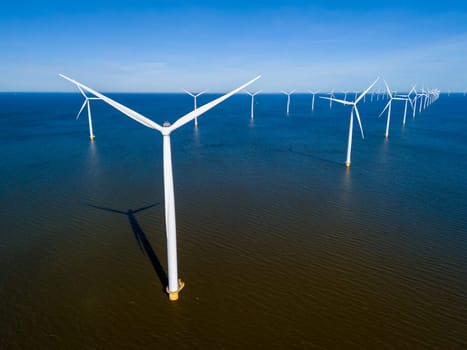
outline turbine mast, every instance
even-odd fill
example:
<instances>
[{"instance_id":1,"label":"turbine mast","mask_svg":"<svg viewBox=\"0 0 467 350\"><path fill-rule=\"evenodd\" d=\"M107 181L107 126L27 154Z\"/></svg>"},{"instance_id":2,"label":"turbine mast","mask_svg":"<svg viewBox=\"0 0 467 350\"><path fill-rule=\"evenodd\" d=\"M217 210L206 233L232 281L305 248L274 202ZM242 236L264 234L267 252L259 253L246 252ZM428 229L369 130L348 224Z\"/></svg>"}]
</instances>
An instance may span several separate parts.
<instances>
[{"instance_id":1,"label":"turbine mast","mask_svg":"<svg viewBox=\"0 0 467 350\"><path fill-rule=\"evenodd\" d=\"M175 302L179 297L179 293L184 286L184 282L178 278L177 246L176 231L175 204L174 195L173 176L171 152L170 132L166 132L163 129L163 157L164 179L165 214L167 246L168 272L168 284L166 290L170 300ZM171 126L168 122L164 127Z\"/></svg>"}]
</instances>

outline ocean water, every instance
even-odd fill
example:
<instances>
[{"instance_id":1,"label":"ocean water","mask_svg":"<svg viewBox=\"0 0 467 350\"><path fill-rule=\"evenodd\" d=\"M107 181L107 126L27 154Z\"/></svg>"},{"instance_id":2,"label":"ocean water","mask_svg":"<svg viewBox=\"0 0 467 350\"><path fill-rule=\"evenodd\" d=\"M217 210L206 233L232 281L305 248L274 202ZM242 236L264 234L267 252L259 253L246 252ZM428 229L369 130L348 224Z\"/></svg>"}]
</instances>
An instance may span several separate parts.
<instances>
[{"instance_id":1,"label":"ocean water","mask_svg":"<svg viewBox=\"0 0 467 350\"><path fill-rule=\"evenodd\" d=\"M95 142L89 142L86 115L74 120L82 101L79 94L0 94L0 349L234 349L243 348L286 349L335 348L402 349L467 349L467 98L460 94L442 95L439 100L402 126L403 105L393 105L389 140L384 139L385 117L377 118L386 102L361 103L360 108L365 135L363 141L355 123L351 169L344 169L350 108L316 99L315 111L311 113L311 95L292 95L290 116L285 116L286 95L263 94L256 97L254 122L249 118L250 96L237 95L200 117L197 130L191 122L172 134L179 265L179 274L186 284L178 302L169 302L164 291L167 279L162 172L162 139L159 133L143 127L100 101L92 101ZM192 98L182 94L108 94L115 99L160 123L177 119L192 108ZM208 94L199 97L199 105L216 97Z\"/></svg>"}]
</instances>

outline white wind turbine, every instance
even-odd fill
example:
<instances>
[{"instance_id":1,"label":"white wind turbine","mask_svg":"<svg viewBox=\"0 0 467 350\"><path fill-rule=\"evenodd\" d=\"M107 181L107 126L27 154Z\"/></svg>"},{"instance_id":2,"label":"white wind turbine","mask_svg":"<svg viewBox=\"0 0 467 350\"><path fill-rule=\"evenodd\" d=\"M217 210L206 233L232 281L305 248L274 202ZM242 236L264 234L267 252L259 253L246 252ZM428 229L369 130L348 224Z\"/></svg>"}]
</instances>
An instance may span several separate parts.
<instances>
[{"instance_id":1,"label":"white wind turbine","mask_svg":"<svg viewBox=\"0 0 467 350\"><path fill-rule=\"evenodd\" d=\"M410 93L407 95L398 95L393 98L397 100L401 100L405 101L404 112L403 121L403 125L407 124L406 123L406 120L408 103L410 102L410 103L413 109L413 104L410 98Z\"/></svg>"},{"instance_id":2,"label":"white wind turbine","mask_svg":"<svg viewBox=\"0 0 467 350\"><path fill-rule=\"evenodd\" d=\"M198 109L197 108L197 97L205 93L206 91L207 90L197 93L192 93L186 90L187 89L181 89L184 91L188 94L194 98L194 110ZM195 126L198 126L197 117L195 117Z\"/></svg>"},{"instance_id":3,"label":"white wind turbine","mask_svg":"<svg viewBox=\"0 0 467 350\"><path fill-rule=\"evenodd\" d=\"M363 99L369 90L375 85L379 78L377 78L361 95L356 98L354 102L341 100L340 99L323 97L321 98L325 99L329 99L342 104L352 106L351 110L349 126L348 143L347 151L347 155L345 164L347 168L350 167L351 161L351 154L352 140L353 128L354 110L360 127L362 138L364 138L364 136L361 122L360 117L357 106L358 102Z\"/></svg>"},{"instance_id":4,"label":"white wind turbine","mask_svg":"<svg viewBox=\"0 0 467 350\"><path fill-rule=\"evenodd\" d=\"M180 290L184 287L184 283L178 277L175 209L173 179L170 136L172 132L199 116L206 112L260 78L259 76L226 94L188 113L180 118L172 124L165 122L162 126L131 109L74 80L61 74L60 76L74 84L80 88L98 97L102 100L129 117L149 128L159 131L163 137L163 158L164 180L165 214L167 245L168 273L168 283L167 292L171 301L178 300Z\"/></svg>"},{"instance_id":5,"label":"white wind turbine","mask_svg":"<svg viewBox=\"0 0 467 350\"><path fill-rule=\"evenodd\" d=\"M387 109L388 110L387 121L386 125L385 138L389 138L389 129L391 113L392 102L393 100L397 100L406 101L407 104L407 99L405 98L399 97L392 94L390 89L386 81L384 81L387 91L388 97L389 95L389 100L382 112L380 113L379 117L381 117Z\"/></svg>"},{"instance_id":6,"label":"white wind turbine","mask_svg":"<svg viewBox=\"0 0 467 350\"><path fill-rule=\"evenodd\" d=\"M334 93L334 89L331 89L329 93L327 93L331 96L330 97L325 99L329 99L330 103L330 109L332 109L332 102L334 97L335 97Z\"/></svg>"},{"instance_id":7,"label":"white wind turbine","mask_svg":"<svg viewBox=\"0 0 467 350\"><path fill-rule=\"evenodd\" d=\"M312 94L312 112L314 111L315 97L315 95L320 91L318 90L314 91L310 90L307 91L311 94Z\"/></svg>"},{"instance_id":8,"label":"white wind turbine","mask_svg":"<svg viewBox=\"0 0 467 350\"><path fill-rule=\"evenodd\" d=\"M85 107L87 106L88 117L89 129L90 140L94 142L95 136L93 133L93 129L92 122L90 104L90 100L99 100L99 98L95 97L90 97L86 95L82 89L78 87L82 95L83 95L85 99L76 117L77 121L78 120Z\"/></svg>"},{"instance_id":9,"label":"white wind turbine","mask_svg":"<svg viewBox=\"0 0 467 350\"><path fill-rule=\"evenodd\" d=\"M411 90L409 92L407 96L411 104L412 110L412 116L413 120L415 118L417 103L417 92L415 86L413 86ZM413 100L410 96L413 94L411 93L415 94L413 98Z\"/></svg>"},{"instance_id":10,"label":"white wind turbine","mask_svg":"<svg viewBox=\"0 0 467 350\"><path fill-rule=\"evenodd\" d=\"M247 90L245 90L247 94L249 94L251 97L251 111L250 116L252 121L254 118L254 97L262 91L263 90L259 90L253 93Z\"/></svg>"},{"instance_id":11,"label":"white wind turbine","mask_svg":"<svg viewBox=\"0 0 467 350\"><path fill-rule=\"evenodd\" d=\"M291 95L296 91L294 90L293 90L289 92L282 91L283 94L287 95L287 112L286 110L287 115L289 115L290 105L290 99Z\"/></svg>"}]
</instances>

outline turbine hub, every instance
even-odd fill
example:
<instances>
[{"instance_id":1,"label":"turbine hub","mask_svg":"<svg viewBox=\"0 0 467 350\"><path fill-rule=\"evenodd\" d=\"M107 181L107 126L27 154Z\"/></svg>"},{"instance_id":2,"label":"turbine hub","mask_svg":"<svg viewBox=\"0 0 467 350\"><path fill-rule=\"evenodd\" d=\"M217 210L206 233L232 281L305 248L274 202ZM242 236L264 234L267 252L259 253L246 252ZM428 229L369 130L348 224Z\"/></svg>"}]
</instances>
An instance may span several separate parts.
<instances>
[{"instance_id":1,"label":"turbine hub","mask_svg":"<svg viewBox=\"0 0 467 350\"><path fill-rule=\"evenodd\" d=\"M163 123L163 127L168 127L172 124L170 122L166 121Z\"/></svg>"}]
</instances>

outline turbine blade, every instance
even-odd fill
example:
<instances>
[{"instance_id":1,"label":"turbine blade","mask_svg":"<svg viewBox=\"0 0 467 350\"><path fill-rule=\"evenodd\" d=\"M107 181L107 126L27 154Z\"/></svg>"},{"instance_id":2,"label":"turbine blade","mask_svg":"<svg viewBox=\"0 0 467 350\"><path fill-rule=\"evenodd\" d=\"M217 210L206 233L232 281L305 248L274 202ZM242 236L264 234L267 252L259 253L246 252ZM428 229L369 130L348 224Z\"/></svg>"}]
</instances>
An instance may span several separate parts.
<instances>
[{"instance_id":1,"label":"turbine blade","mask_svg":"<svg viewBox=\"0 0 467 350\"><path fill-rule=\"evenodd\" d=\"M320 95L320 98L333 101L346 105L352 105L355 103L351 102L344 100L333 98L325 97L321 97Z\"/></svg>"},{"instance_id":2,"label":"turbine blade","mask_svg":"<svg viewBox=\"0 0 467 350\"><path fill-rule=\"evenodd\" d=\"M78 86L78 88L82 95L86 98L88 98L88 97L82 89Z\"/></svg>"},{"instance_id":3,"label":"turbine blade","mask_svg":"<svg viewBox=\"0 0 467 350\"><path fill-rule=\"evenodd\" d=\"M197 97L207 92L207 90L200 92L199 93L195 95Z\"/></svg>"},{"instance_id":4,"label":"turbine blade","mask_svg":"<svg viewBox=\"0 0 467 350\"><path fill-rule=\"evenodd\" d=\"M87 103L88 103L88 99L86 98L81 107L76 117L76 120L78 120Z\"/></svg>"},{"instance_id":5,"label":"turbine blade","mask_svg":"<svg viewBox=\"0 0 467 350\"><path fill-rule=\"evenodd\" d=\"M357 120L359 124L362 137L362 139L364 139L364 135L362 126L360 116L358 110L357 105L354 105L355 113L356 111Z\"/></svg>"},{"instance_id":6,"label":"turbine blade","mask_svg":"<svg viewBox=\"0 0 467 350\"><path fill-rule=\"evenodd\" d=\"M386 105L382 112L379 114L378 118L380 118L387 109L391 103L391 100L389 100L389 101Z\"/></svg>"},{"instance_id":7,"label":"turbine blade","mask_svg":"<svg viewBox=\"0 0 467 350\"><path fill-rule=\"evenodd\" d=\"M201 115L214 107L239 91L244 89L251 84L260 78L260 75L255 78L226 94L200 107L185 115L180 118L174 123L169 127L169 131L171 132L187 123Z\"/></svg>"},{"instance_id":8,"label":"turbine blade","mask_svg":"<svg viewBox=\"0 0 467 350\"><path fill-rule=\"evenodd\" d=\"M193 97L195 97L195 95L183 88L181 89L188 94Z\"/></svg>"},{"instance_id":9,"label":"turbine blade","mask_svg":"<svg viewBox=\"0 0 467 350\"><path fill-rule=\"evenodd\" d=\"M386 81L384 80L385 85L389 96L391 100L393 98L389 87Z\"/></svg>"},{"instance_id":10,"label":"turbine blade","mask_svg":"<svg viewBox=\"0 0 467 350\"><path fill-rule=\"evenodd\" d=\"M98 97L102 100L121 112L129 117L150 128L155 129L161 132L163 129L160 125L147 118L135 111L117 102L94 90L66 76L62 74L58 74L63 78L69 81L77 86L82 88L82 89L91 93Z\"/></svg>"},{"instance_id":11,"label":"turbine blade","mask_svg":"<svg viewBox=\"0 0 467 350\"><path fill-rule=\"evenodd\" d=\"M379 80L379 76L365 91L361 94L360 95L355 101L354 103L357 104L368 92L377 82Z\"/></svg>"}]
</instances>

